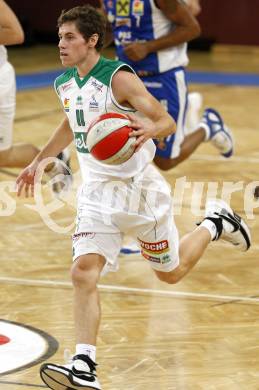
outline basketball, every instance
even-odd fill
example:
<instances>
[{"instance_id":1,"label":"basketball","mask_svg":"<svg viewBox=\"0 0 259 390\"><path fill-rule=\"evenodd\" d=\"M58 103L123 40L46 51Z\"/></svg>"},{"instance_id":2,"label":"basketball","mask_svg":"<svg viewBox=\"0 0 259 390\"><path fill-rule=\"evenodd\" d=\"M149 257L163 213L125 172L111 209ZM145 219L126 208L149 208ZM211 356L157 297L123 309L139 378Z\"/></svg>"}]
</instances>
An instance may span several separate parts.
<instances>
[{"instance_id":1,"label":"basketball","mask_svg":"<svg viewBox=\"0 0 259 390\"><path fill-rule=\"evenodd\" d=\"M111 113L102 114L91 123L87 131L87 136L86 141L87 147L92 156L103 163L111 165L117 165L126 162L133 154L135 150L135 145L136 137L129 137L129 133L133 130L129 125L130 121L126 115L111 112Z\"/></svg>"}]
</instances>

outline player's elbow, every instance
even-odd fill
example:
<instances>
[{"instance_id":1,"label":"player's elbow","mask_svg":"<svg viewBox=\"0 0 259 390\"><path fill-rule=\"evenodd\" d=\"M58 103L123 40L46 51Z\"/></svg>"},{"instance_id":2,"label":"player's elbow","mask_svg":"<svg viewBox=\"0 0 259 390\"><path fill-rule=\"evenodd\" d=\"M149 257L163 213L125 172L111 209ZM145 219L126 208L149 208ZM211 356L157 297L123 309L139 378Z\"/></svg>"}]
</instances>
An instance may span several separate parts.
<instances>
[{"instance_id":1,"label":"player's elbow","mask_svg":"<svg viewBox=\"0 0 259 390\"><path fill-rule=\"evenodd\" d=\"M15 39L16 40L15 44L23 44L25 39L25 37L24 33L22 29L20 29L20 30L16 32Z\"/></svg>"},{"instance_id":2,"label":"player's elbow","mask_svg":"<svg viewBox=\"0 0 259 390\"><path fill-rule=\"evenodd\" d=\"M23 29L20 27L19 29L17 25L17 28L13 28L11 32L10 33L10 37L9 44L12 45L20 44L24 43L25 37Z\"/></svg>"},{"instance_id":3,"label":"player's elbow","mask_svg":"<svg viewBox=\"0 0 259 390\"><path fill-rule=\"evenodd\" d=\"M192 40L198 38L201 34L201 28L199 22L195 20L192 24L190 31L191 39Z\"/></svg>"}]
</instances>

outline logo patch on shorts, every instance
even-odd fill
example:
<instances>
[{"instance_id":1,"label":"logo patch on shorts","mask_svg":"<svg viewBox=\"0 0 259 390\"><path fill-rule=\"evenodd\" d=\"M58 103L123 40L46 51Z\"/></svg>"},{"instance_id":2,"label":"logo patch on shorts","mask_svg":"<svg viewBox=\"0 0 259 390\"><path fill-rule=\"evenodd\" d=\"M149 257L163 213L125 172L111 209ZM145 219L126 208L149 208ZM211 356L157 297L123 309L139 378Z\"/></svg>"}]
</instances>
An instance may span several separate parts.
<instances>
[{"instance_id":1,"label":"logo patch on shorts","mask_svg":"<svg viewBox=\"0 0 259 390\"><path fill-rule=\"evenodd\" d=\"M158 242L151 243L149 242L145 242L139 239L140 244L142 249L141 252L142 255L145 259L154 263L163 264L169 263L172 259L170 253L168 253L169 251L169 245L167 240L163 240Z\"/></svg>"},{"instance_id":2,"label":"logo patch on shorts","mask_svg":"<svg viewBox=\"0 0 259 390\"><path fill-rule=\"evenodd\" d=\"M159 257L155 257L148 254L142 251L142 253L141 251L142 255L146 260L157 263L160 263L160 259Z\"/></svg>"},{"instance_id":3,"label":"logo patch on shorts","mask_svg":"<svg viewBox=\"0 0 259 390\"><path fill-rule=\"evenodd\" d=\"M72 238L74 243L79 239L84 237L89 239L93 239L95 237L95 233L91 232L83 232L79 233L73 234Z\"/></svg>"},{"instance_id":4,"label":"logo patch on shorts","mask_svg":"<svg viewBox=\"0 0 259 390\"><path fill-rule=\"evenodd\" d=\"M163 264L167 263L171 261L171 256L168 254L166 254L162 256L161 259L161 263Z\"/></svg>"},{"instance_id":5,"label":"logo patch on shorts","mask_svg":"<svg viewBox=\"0 0 259 390\"><path fill-rule=\"evenodd\" d=\"M143 251L148 252L152 254L161 254L169 251L169 249L168 240L165 240L153 243L147 242L145 242L141 240L139 240L141 247Z\"/></svg>"}]
</instances>

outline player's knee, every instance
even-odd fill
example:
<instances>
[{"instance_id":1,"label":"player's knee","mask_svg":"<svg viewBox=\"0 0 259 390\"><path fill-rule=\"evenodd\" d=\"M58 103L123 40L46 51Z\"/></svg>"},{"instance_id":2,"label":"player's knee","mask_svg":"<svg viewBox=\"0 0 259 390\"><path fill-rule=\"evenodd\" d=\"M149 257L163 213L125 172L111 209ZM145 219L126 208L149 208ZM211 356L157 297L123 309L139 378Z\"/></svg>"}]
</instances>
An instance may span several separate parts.
<instances>
[{"instance_id":1,"label":"player's knee","mask_svg":"<svg viewBox=\"0 0 259 390\"><path fill-rule=\"evenodd\" d=\"M6 164L8 160L9 155L11 150L11 148L8 149L0 150L0 165L1 167L6 166Z\"/></svg>"},{"instance_id":2,"label":"player's knee","mask_svg":"<svg viewBox=\"0 0 259 390\"><path fill-rule=\"evenodd\" d=\"M72 282L75 287L83 288L90 291L95 288L99 279L100 275L100 269L96 260L93 256L89 255L81 256L73 263L71 270L71 276Z\"/></svg>"},{"instance_id":3,"label":"player's knee","mask_svg":"<svg viewBox=\"0 0 259 390\"><path fill-rule=\"evenodd\" d=\"M160 170L165 171L166 171L172 168L176 165L174 159L169 159L162 158L158 156L155 156L154 161L155 164Z\"/></svg>"},{"instance_id":4,"label":"player's knee","mask_svg":"<svg viewBox=\"0 0 259 390\"><path fill-rule=\"evenodd\" d=\"M168 284L174 284L178 283L181 279L181 274L176 271L166 272L160 272L156 271L156 276L157 274L158 279Z\"/></svg>"}]
</instances>

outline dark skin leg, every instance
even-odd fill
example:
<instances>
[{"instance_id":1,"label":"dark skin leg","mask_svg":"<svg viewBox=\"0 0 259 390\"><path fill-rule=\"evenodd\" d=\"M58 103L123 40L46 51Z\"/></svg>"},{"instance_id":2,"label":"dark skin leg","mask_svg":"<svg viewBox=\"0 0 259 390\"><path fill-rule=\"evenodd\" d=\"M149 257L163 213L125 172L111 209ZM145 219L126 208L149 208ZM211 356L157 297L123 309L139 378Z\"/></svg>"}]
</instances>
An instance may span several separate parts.
<instances>
[{"instance_id":1,"label":"dark skin leg","mask_svg":"<svg viewBox=\"0 0 259 390\"><path fill-rule=\"evenodd\" d=\"M178 157L170 159L158 156L156 156L155 155L154 162L160 169L165 171L175 167L180 163L188 158L197 148L205 139L205 132L203 128L200 128L200 129L186 136L182 144L181 145L180 155Z\"/></svg>"}]
</instances>

